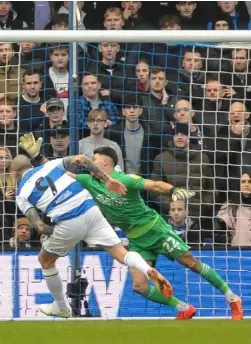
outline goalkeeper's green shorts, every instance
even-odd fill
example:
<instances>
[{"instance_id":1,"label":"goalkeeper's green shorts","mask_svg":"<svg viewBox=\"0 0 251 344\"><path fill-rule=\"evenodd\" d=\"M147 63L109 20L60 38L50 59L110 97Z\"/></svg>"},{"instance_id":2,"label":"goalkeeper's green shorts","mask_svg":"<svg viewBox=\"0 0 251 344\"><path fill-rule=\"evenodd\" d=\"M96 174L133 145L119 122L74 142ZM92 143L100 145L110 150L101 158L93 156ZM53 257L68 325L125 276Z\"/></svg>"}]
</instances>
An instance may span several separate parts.
<instances>
[{"instance_id":1,"label":"goalkeeper's green shorts","mask_svg":"<svg viewBox=\"0 0 251 344\"><path fill-rule=\"evenodd\" d=\"M189 251L190 247L174 232L171 226L166 223L162 217L159 218L155 225L146 233L142 236L138 238L133 239L129 238L129 250L137 252L147 261L156 261L159 255L163 255L167 257L171 260L176 260L180 257L186 252Z\"/></svg>"}]
</instances>

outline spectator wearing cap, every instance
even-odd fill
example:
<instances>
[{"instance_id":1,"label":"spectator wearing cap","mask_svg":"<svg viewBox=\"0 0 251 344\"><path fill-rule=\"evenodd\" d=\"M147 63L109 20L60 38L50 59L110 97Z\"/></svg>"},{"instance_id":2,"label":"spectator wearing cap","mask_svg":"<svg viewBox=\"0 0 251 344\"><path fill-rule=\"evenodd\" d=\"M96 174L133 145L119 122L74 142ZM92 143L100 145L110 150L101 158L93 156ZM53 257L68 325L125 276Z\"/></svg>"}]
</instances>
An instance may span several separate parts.
<instances>
[{"instance_id":1,"label":"spectator wearing cap","mask_svg":"<svg viewBox=\"0 0 251 344\"><path fill-rule=\"evenodd\" d=\"M178 1L176 4L177 16L179 20L181 29L184 30L201 30L205 28L205 24L202 20L198 14L196 14L197 2L195 1Z\"/></svg>"},{"instance_id":2,"label":"spectator wearing cap","mask_svg":"<svg viewBox=\"0 0 251 344\"><path fill-rule=\"evenodd\" d=\"M247 8L244 4L245 8L242 8L242 11L239 10L240 4L239 4L238 5L238 1L218 1L219 11L219 13L223 13L227 15L232 22L233 29L236 30L242 29L243 30L247 30L251 28L251 24L250 17L248 13ZM208 22L208 28L212 30L212 22ZM243 3L240 1L239 3Z\"/></svg>"},{"instance_id":3,"label":"spectator wearing cap","mask_svg":"<svg viewBox=\"0 0 251 344\"><path fill-rule=\"evenodd\" d=\"M57 125L61 125L67 121L64 120L65 116L64 104L61 99L57 98L50 98L46 103L46 111L47 115L48 116L44 117L43 123L40 124L38 128L38 136L42 136L44 143L44 149L43 153L46 157L49 153L48 148L49 148L50 140L50 135L51 129Z\"/></svg>"},{"instance_id":4,"label":"spectator wearing cap","mask_svg":"<svg viewBox=\"0 0 251 344\"><path fill-rule=\"evenodd\" d=\"M124 164L121 150L119 146L116 142L109 140L104 137L105 133L105 129L107 128L108 124L108 115L106 111L98 109L94 110L91 110L88 116L87 124L90 131L90 135L84 138L79 141L79 154L83 154L90 158L93 156L93 151L97 148L103 147L104 146L108 146L112 148L116 151L118 158L118 165L120 170L124 171Z\"/></svg>"},{"instance_id":5,"label":"spectator wearing cap","mask_svg":"<svg viewBox=\"0 0 251 344\"><path fill-rule=\"evenodd\" d=\"M207 155L200 150L200 145L189 142L188 131L189 133L189 126L184 123L176 123L173 130L173 138L169 143L167 149L156 157L154 161L151 179L156 180L161 180L177 187L186 188L197 193L195 197L189 202L188 207L189 211L188 215L198 222L199 219L203 220L202 227L200 228L210 229L211 223L202 216L209 216L209 211L211 211L211 205L213 201L213 175L212 170L209 164L209 159ZM165 196L154 193L150 193L153 200L159 208L160 212L167 216L169 212L169 208L171 200L170 196Z\"/></svg>"},{"instance_id":6,"label":"spectator wearing cap","mask_svg":"<svg viewBox=\"0 0 251 344\"><path fill-rule=\"evenodd\" d=\"M13 10L12 5L13 1L1 1L0 4L0 30L19 30L24 29L28 27L27 23L19 17L17 12Z\"/></svg>"},{"instance_id":7,"label":"spectator wearing cap","mask_svg":"<svg viewBox=\"0 0 251 344\"><path fill-rule=\"evenodd\" d=\"M52 128L50 132L50 143L51 147L49 149L48 159L51 160L56 158L60 158L65 157L69 155L69 141L70 143L69 136L69 128L67 122L66 122L61 125L57 125Z\"/></svg>"},{"instance_id":8,"label":"spectator wearing cap","mask_svg":"<svg viewBox=\"0 0 251 344\"><path fill-rule=\"evenodd\" d=\"M13 235L10 239L9 244L11 248L20 250L24 250L29 249L33 246L38 246L37 243L31 241L32 233L32 228L29 221L26 217L21 217L16 220L15 226L13 230Z\"/></svg>"},{"instance_id":9,"label":"spectator wearing cap","mask_svg":"<svg viewBox=\"0 0 251 344\"><path fill-rule=\"evenodd\" d=\"M109 130L105 133L111 140L116 142L122 150L126 173L138 174L148 178L151 173L152 165L154 157L158 154L158 150L159 146L155 148L151 137L148 132L148 127L145 122L140 119L143 111L142 106L142 100L134 94L130 94L125 97L124 104L122 110L123 120L117 125L111 126Z\"/></svg>"},{"instance_id":10,"label":"spectator wearing cap","mask_svg":"<svg viewBox=\"0 0 251 344\"><path fill-rule=\"evenodd\" d=\"M110 91L102 89L102 85L100 81L96 75L90 74L85 74L82 79L82 91L83 95L80 98L77 107L79 121L80 137L83 137L83 130L87 123L87 118L90 111L95 109L104 110L108 113L108 119L113 123L111 124L116 124L120 119L119 113L117 108L114 103L110 102Z\"/></svg>"}]
</instances>

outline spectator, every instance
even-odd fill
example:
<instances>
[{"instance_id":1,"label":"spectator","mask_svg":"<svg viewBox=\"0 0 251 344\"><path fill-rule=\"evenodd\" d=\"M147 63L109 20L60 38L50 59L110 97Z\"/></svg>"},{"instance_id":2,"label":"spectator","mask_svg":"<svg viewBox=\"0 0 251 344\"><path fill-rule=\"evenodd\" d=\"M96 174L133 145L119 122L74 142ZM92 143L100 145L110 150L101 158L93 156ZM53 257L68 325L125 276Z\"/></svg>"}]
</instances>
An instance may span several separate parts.
<instances>
[{"instance_id":1,"label":"spectator","mask_svg":"<svg viewBox=\"0 0 251 344\"><path fill-rule=\"evenodd\" d=\"M48 76L47 74L44 83L44 87L48 89L52 83L55 90L58 98L59 98L63 101L66 112L68 107L69 87L69 76L68 67L69 57L68 46L62 46L55 46L51 48L50 54L51 66L48 71Z\"/></svg>"},{"instance_id":2,"label":"spectator","mask_svg":"<svg viewBox=\"0 0 251 344\"><path fill-rule=\"evenodd\" d=\"M32 240L36 238L33 234L33 230L28 219L25 217L21 217L16 220L15 226L13 230L13 237L10 238L9 245L12 248L19 250L25 250L29 249L33 247L41 247L38 237L37 240Z\"/></svg>"},{"instance_id":3,"label":"spectator","mask_svg":"<svg viewBox=\"0 0 251 344\"><path fill-rule=\"evenodd\" d=\"M178 17L174 15L165 15L160 19L159 24L159 26L161 30L181 30L180 21Z\"/></svg>"},{"instance_id":4,"label":"spectator","mask_svg":"<svg viewBox=\"0 0 251 344\"><path fill-rule=\"evenodd\" d=\"M136 66L135 71L136 75L133 76L133 78L130 78L128 81L127 89L131 91L136 92L146 93L150 92L150 67L147 58L144 57L140 58L139 62Z\"/></svg>"},{"instance_id":5,"label":"spectator","mask_svg":"<svg viewBox=\"0 0 251 344\"><path fill-rule=\"evenodd\" d=\"M249 114L244 103L235 100L231 105L229 111L229 125L221 128L218 135L216 150L216 167L217 177L216 182L217 190L222 191L232 190L233 183L233 179L240 177L241 175L240 169L243 164L244 152L251 152L251 129L248 121L249 117ZM245 156L250 159L244 164L251 165L250 154ZM222 193L223 198L224 193Z\"/></svg>"},{"instance_id":6,"label":"spectator","mask_svg":"<svg viewBox=\"0 0 251 344\"><path fill-rule=\"evenodd\" d=\"M120 63L116 63L117 55L120 50L120 46L116 43L112 43L104 42L99 45L99 49L101 53L102 57L101 62L97 63L94 61L89 64L86 69L89 73L93 74L97 74L100 81L102 85L105 89L110 90L111 98L112 102L116 104L121 104L123 95L123 91L125 90L124 82L125 84L125 65Z\"/></svg>"},{"instance_id":7,"label":"spectator","mask_svg":"<svg viewBox=\"0 0 251 344\"><path fill-rule=\"evenodd\" d=\"M122 0L121 5L123 9L123 14L125 29L132 30L134 30L153 29L153 26L145 20L140 16L139 11L141 9L142 5L142 1L123 1Z\"/></svg>"},{"instance_id":8,"label":"spectator","mask_svg":"<svg viewBox=\"0 0 251 344\"><path fill-rule=\"evenodd\" d=\"M208 230L213 228L210 217L212 211L211 207L213 200L213 176L212 171L209 165L209 159L207 155L200 151L200 147L196 144L190 143L188 139L188 124L176 123L173 132L173 139L169 144L167 149L156 157L154 161L153 170L151 177L154 180L161 180L171 184L175 187L184 187L196 192L196 196L188 202L188 215L193 218L193 221L197 223L201 221L199 228ZM156 193L151 193L151 197L158 207L161 213L167 216L169 212L169 206L171 202L170 196L162 196ZM196 237L194 234L193 238L197 237L196 242L202 242L202 238L198 232Z\"/></svg>"},{"instance_id":9,"label":"spectator","mask_svg":"<svg viewBox=\"0 0 251 344\"><path fill-rule=\"evenodd\" d=\"M140 97L138 97L134 94L129 94L125 99L122 112L124 119L117 125L111 126L109 132L108 130L107 135L111 140L116 142L122 150L126 173L139 174L145 177L149 177L151 173L153 160L157 154L157 150L159 146L154 148L154 144L148 132L148 127L145 122L141 120L142 110L142 102Z\"/></svg>"},{"instance_id":10,"label":"spectator","mask_svg":"<svg viewBox=\"0 0 251 344\"><path fill-rule=\"evenodd\" d=\"M77 3L79 14L79 19L77 16L77 22L79 31L80 30L84 30L86 29L85 22L85 18L86 14L83 9L84 5L84 1L77 1ZM58 12L60 14L66 14L67 16L69 15L68 6L68 1L64 1L63 4L63 6L61 6Z\"/></svg>"},{"instance_id":11,"label":"spectator","mask_svg":"<svg viewBox=\"0 0 251 344\"><path fill-rule=\"evenodd\" d=\"M11 99L15 99L20 91L21 87L24 70L18 67L18 63L14 57L14 52L12 43L0 43L0 101L4 99L6 94L7 98Z\"/></svg>"},{"instance_id":12,"label":"spectator","mask_svg":"<svg viewBox=\"0 0 251 344\"><path fill-rule=\"evenodd\" d=\"M10 151L12 156L14 157L17 155L18 147L18 143L19 137L18 139L17 118L16 120L17 114L16 107L13 100L8 100L4 103L0 104L0 146L4 146L7 147Z\"/></svg>"},{"instance_id":13,"label":"spectator","mask_svg":"<svg viewBox=\"0 0 251 344\"><path fill-rule=\"evenodd\" d=\"M171 72L173 71L168 72L168 77L170 85L172 89L173 94L179 95L183 97L187 96L188 97L192 96L196 90L202 88L205 83L205 74L201 52L198 50L190 49L188 48L184 53L182 64L182 69L177 72Z\"/></svg>"},{"instance_id":14,"label":"spectator","mask_svg":"<svg viewBox=\"0 0 251 344\"><path fill-rule=\"evenodd\" d=\"M39 48L39 46L34 43L30 42L20 42L20 44L18 44L18 52L20 53L19 58L20 56L20 64L21 68L25 69L29 69L31 65L37 70L41 70L44 66L45 58L44 50Z\"/></svg>"},{"instance_id":15,"label":"spectator","mask_svg":"<svg viewBox=\"0 0 251 344\"><path fill-rule=\"evenodd\" d=\"M50 98L46 103L46 111L47 117L45 117L43 123L38 127L39 135L44 138L43 139L44 144L43 151L43 155L48 156L50 151L50 145L49 147L50 141L50 137L51 129L56 126L61 125L67 121L64 120L65 116L64 104L61 99L55 98Z\"/></svg>"},{"instance_id":16,"label":"spectator","mask_svg":"<svg viewBox=\"0 0 251 344\"><path fill-rule=\"evenodd\" d=\"M28 27L27 23L20 18L19 17L17 13L12 8L12 3L14 2L8 1L1 1L0 4L0 30L19 30L24 29Z\"/></svg>"},{"instance_id":17,"label":"spectator","mask_svg":"<svg viewBox=\"0 0 251 344\"><path fill-rule=\"evenodd\" d=\"M112 7L111 7L107 9L104 15L104 28L107 30L122 30L124 26L124 23L123 14L120 8Z\"/></svg>"},{"instance_id":18,"label":"spectator","mask_svg":"<svg viewBox=\"0 0 251 344\"><path fill-rule=\"evenodd\" d=\"M205 25L198 16L197 17L195 12L197 5L196 1L178 1L176 5L176 10L179 12L178 17L180 24L181 29L184 30L201 30L205 28Z\"/></svg>"},{"instance_id":19,"label":"spectator","mask_svg":"<svg viewBox=\"0 0 251 344\"><path fill-rule=\"evenodd\" d=\"M50 134L50 141L51 147L49 148L49 152L48 157L50 160L52 159L65 157L69 155L69 142L70 144L69 135L69 128L67 122L60 125L56 125L51 129Z\"/></svg>"},{"instance_id":20,"label":"spectator","mask_svg":"<svg viewBox=\"0 0 251 344\"><path fill-rule=\"evenodd\" d=\"M35 132L42 123L44 119L45 114L41 109L41 107L45 101L41 96L42 80L39 71L34 70L32 71L26 71L23 76L23 94L19 96L17 100L17 104L19 107L19 133Z\"/></svg>"},{"instance_id":21,"label":"spectator","mask_svg":"<svg viewBox=\"0 0 251 344\"><path fill-rule=\"evenodd\" d=\"M251 179L251 175L246 173L242 175L240 182L239 191L238 193L232 193L232 199L227 203L223 205L217 215L215 226L215 242L223 244L231 244L231 246L251 246Z\"/></svg>"},{"instance_id":22,"label":"spectator","mask_svg":"<svg viewBox=\"0 0 251 344\"><path fill-rule=\"evenodd\" d=\"M83 129L87 122L87 118L90 111L96 109L105 110L108 114L108 119L113 123L111 124L116 124L120 118L117 107L111 102L109 100L110 91L101 88L101 83L96 75L89 74L85 74L82 79L82 90L83 96L80 97L80 101L78 106L79 126L81 132L80 134L83 138Z\"/></svg>"},{"instance_id":23,"label":"spectator","mask_svg":"<svg viewBox=\"0 0 251 344\"><path fill-rule=\"evenodd\" d=\"M91 110L88 116L88 127L90 130L90 136L84 138L79 141L79 154L83 154L91 158L93 155L93 151L97 148L105 146L108 146L112 148L116 151L118 158L118 163L119 167L123 172L124 168L124 164L121 150L117 143L113 141L109 140L104 137L105 128L107 128L108 115L106 111L97 109L95 110Z\"/></svg>"},{"instance_id":24,"label":"spectator","mask_svg":"<svg viewBox=\"0 0 251 344\"><path fill-rule=\"evenodd\" d=\"M12 176L11 171L11 166L12 156L10 150L6 147L0 146L0 230L0 235L1 241L7 241L11 236L11 231L13 223L16 206L15 208L15 189L16 185L15 181Z\"/></svg>"},{"instance_id":25,"label":"spectator","mask_svg":"<svg viewBox=\"0 0 251 344\"><path fill-rule=\"evenodd\" d=\"M228 68L226 68L227 73L222 73L222 78L225 84L230 86L234 90L234 94L237 94L236 98L241 99L251 99L251 92L250 88L251 82L251 72L249 62L248 50L244 49L234 49L231 53L231 58L232 60L230 66L228 63Z\"/></svg>"},{"instance_id":26,"label":"spectator","mask_svg":"<svg viewBox=\"0 0 251 344\"><path fill-rule=\"evenodd\" d=\"M250 29L251 25L249 16L248 15L247 10L246 8L246 13L243 15L239 14L241 13L237 10L238 1L218 1L218 5L223 13L226 13L232 20L233 26L235 30L242 29L246 30ZM209 22L209 26L210 28L210 24Z\"/></svg>"},{"instance_id":27,"label":"spectator","mask_svg":"<svg viewBox=\"0 0 251 344\"><path fill-rule=\"evenodd\" d=\"M176 102L173 96L168 94L165 88L167 84L166 74L164 69L160 67L153 67L151 71L150 78L150 84L151 94L143 94L142 97L143 112L142 119L148 123L149 129L149 135L151 135L156 147L160 144L160 138L164 140L166 139L165 135L168 134L168 129L169 121L173 119L173 111L175 102Z\"/></svg>"},{"instance_id":28,"label":"spectator","mask_svg":"<svg viewBox=\"0 0 251 344\"><path fill-rule=\"evenodd\" d=\"M230 17L227 13L221 12L223 13L217 13L217 14L212 21L211 24L212 27L211 28L213 30L233 30L234 28L233 23ZM209 25L208 28L210 28L211 27Z\"/></svg>"}]
</instances>

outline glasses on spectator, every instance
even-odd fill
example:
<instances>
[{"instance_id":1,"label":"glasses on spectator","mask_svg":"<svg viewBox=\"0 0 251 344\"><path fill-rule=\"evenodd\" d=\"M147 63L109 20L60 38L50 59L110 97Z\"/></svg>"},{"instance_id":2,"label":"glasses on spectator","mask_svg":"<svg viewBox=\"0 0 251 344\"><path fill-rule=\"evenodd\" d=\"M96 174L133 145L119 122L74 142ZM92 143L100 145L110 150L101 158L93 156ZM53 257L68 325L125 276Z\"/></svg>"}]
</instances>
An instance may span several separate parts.
<instances>
[{"instance_id":1,"label":"glasses on spectator","mask_svg":"<svg viewBox=\"0 0 251 344\"><path fill-rule=\"evenodd\" d=\"M175 109L175 112L178 113L182 111L187 113L191 111L189 108L179 108Z\"/></svg>"},{"instance_id":2,"label":"glasses on spectator","mask_svg":"<svg viewBox=\"0 0 251 344\"><path fill-rule=\"evenodd\" d=\"M99 123L106 122L107 120L106 119L102 119L98 118L97 119L91 118L92 119L88 119L88 122L92 123L96 123L94 122Z\"/></svg>"}]
</instances>

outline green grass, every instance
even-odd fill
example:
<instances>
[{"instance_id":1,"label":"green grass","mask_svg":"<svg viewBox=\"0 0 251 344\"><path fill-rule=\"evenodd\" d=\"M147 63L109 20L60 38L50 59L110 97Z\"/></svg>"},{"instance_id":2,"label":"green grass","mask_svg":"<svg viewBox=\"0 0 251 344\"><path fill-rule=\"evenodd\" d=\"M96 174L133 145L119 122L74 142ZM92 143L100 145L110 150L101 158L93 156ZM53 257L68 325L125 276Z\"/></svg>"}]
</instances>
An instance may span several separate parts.
<instances>
[{"instance_id":1,"label":"green grass","mask_svg":"<svg viewBox=\"0 0 251 344\"><path fill-rule=\"evenodd\" d=\"M89 344L173 344L234 344L251 343L251 320L238 321L224 320L204 320L182 321L160 321L156 320L140 321L107 321L51 322L0 322L0 343L5 344Z\"/></svg>"}]
</instances>

